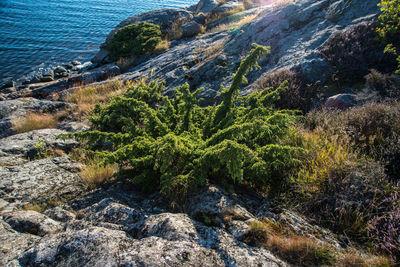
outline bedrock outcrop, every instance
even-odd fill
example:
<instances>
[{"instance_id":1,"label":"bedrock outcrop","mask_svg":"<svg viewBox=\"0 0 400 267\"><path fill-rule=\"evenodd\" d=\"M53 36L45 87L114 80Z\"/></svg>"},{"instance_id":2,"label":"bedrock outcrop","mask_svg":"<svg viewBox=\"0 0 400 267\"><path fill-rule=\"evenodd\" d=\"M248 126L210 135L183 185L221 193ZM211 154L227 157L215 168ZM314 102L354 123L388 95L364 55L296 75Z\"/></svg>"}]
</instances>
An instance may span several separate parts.
<instances>
[{"instance_id":1,"label":"bedrock outcrop","mask_svg":"<svg viewBox=\"0 0 400 267\"><path fill-rule=\"evenodd\" d=\"M362 22L369 21L376 18L379 11L378 4L379 0L366 1L362 0L297 0L299 1L281 3L277 5L258 6L221 19L216 25L237 21L251 14L258 15L249 23L244 25L204 34L195 38L185 38L171 42L170 49L155 55L146 56L138 60L136 64L120 77L125 80L134 80L154 72L152 76L165 80L169 88L188 82L194 88L205 86L203 97L211 100L215 98L222 85L227 86L231 81L232 75L237 69L241 60L248 52L253 42L263 45L271 46L271 54L260 63L262 69L249 75L249 85L261 76L279 69L284 68L299 72L310 82L324 82L329 79L333 71L330 65L321 56L319 52L328 39L337 32L348 29ZM192 14L195 18L198 10L211 15L219 6L212 1L201 1L198 5L185 11L185 21L190 21ZM144 14L136 15L126 20L110 33L106 41L112 39L112 34L122 26L141 21L155 21L156 11ZM238 1L228 1L225 5L233 4ZM163 9L160 14L165 14Z\"/></svg>"},{"instance_id":2,"label":"bedrock outcrop","mask_svg":"<svg viewBox=\"0 0 400 267\"><path fill-rule=\"evenodd\" d=\"M192 216L193 212L185 213L176 213L165 206L162 195L156 194L146 196L123 183L117 183L105 188L96 190L61 205L56 208L49 209L43 214L31 211L2 212L1 222L4 226L0 231L0 237L12 237L18 245L13 249L5 245L9 254L2 254L3 261L16 266L40 266L44 265L61 266L117 266L128 264L147 266L163 264L170 266L289 266L265 248L250 246L242 242L242 237L252 220L257 220L256 214L265 207L265 198L242 195L233 196L218 187L212 186L205 188L197 194L195 199L207 196L207 200L189 202L188 210L200 212L205 216L214 216L222 221L222 213L234 206L236 216L231 220L218 226L208 224L199 217ZM305 229L310 226L318 237L323 233L319 228L314 228L298 215L292 213L272 214L276 219L285 218L294 229Z\"/></svg>"},{"instance_id":3,"label":"bedrock outcrop","mask_svg":"<svg viewBox=\"0 0 400 267\"><path fill-rule=\"evenodd\" d=\"M243 84L243 94L247 93L253 83L259 78L267 74L283 68L292 70L301 74L309 83L318 82L322 84L331 78L333 69L319 52L331 36L341 31L347 30L360 23L376 19L379 13L378 0L308 0L286 1L254 1L254 6L242 11L236 7L241 1L231 0L221 5L215 0L202 0L196 5L183 9L162 9L139 14L128 18L111 31L98 53L92 60L95 64L89 70L47 83L28 85L22 88L5 88L0 91L0 100L28 96L51 99L54 94L63 94L64 90L74 88L79 83L88 84L109 79L135 80L152 74L152 78L159 78L166 81L167 88L166 93L171 95L173 87L188 82L192 89L204 87L202 95L205 105L218 101L218 93L222 86L229 86L234 73L254 42L271 47L271 54L260 62L262 69L249 74L247 86ZM149 55L136 58L132 67L124 67L124 74L116 64L110 62L106 48L114 33L125 26L143 21L159 24L165 34L181 30L184 35L180 39L172 38L168 49ZM238 12L207 23L206 17L218 18L221 9L235 10L235 6ZM205 33L192 37L202 26L206 29ZM251 18L244 23L239 22L246 19Z\"/></svg>"},{"instance_id":4,"label":"bedrock outcrop","mask_svg":"<svg viewBox=\"0 0 400 267\"><path fill-rule=\"evenodd\" d=\"M310 81L326 80L333 71L318 52L332 34L377 17L379 0L299 0L279 5L255 5L255 7L221 19L204 34L193 37L189 34L178 40L171 41L169 49L137 59L135 64L124 74L114 62L106 64L107 50L100 51L96 68L67 76L55 81L15 89L12 84L0 90L0 132L0 266L255 266L290 266L269 249L247 245L242 239L253 221L267 219L273 222L282 221L296 234L308 236L338 248L342 245L331 232L311 224L307 219L292 211L278 209L265 198L253 192L239 191L232 194L217 186L209 185L190 195L186 204L179 210L170 207L167 200L160 193L144 194L125 181L108 183L90 191L79 176L82 166L66 154L78 146L76 141L59 139L59 135L72 131L81 131L89 128L71 119L58 125L56 129L44 129L17 134L12 121L18 118L24 118L28 112L55 113L73 106L61 101L50 101L54 94L68 94L78 83L108 82L110 77L123 80L134 80L149 75L166 81L167 87L166 93L171 95L173 87L188 82L192 88L204 86L205 103L214 103L221 85L229 86L234 73L253 42L271 46L272 54L260 62L262 69L249 74L250 85L266 73L285 68L299 72ZM156 23L163 26L163 32L168 32L173 21L185 25L194 22L204 26L208 14L234 8L239 1L228 1L222 6L215 0L201 0L198 4L186 9L167 9L141 14L127 19L111 32L106 42L112 37L112 33L124 26L141 21ZM232 28L220 26L228 22L236 22L250 15L254 17L248 24ZM60 150L59 156L45 151ZM31 95L37 98L20 98ZM58 73L66 73L61 68Z\"/></svg>"}]
</instances>

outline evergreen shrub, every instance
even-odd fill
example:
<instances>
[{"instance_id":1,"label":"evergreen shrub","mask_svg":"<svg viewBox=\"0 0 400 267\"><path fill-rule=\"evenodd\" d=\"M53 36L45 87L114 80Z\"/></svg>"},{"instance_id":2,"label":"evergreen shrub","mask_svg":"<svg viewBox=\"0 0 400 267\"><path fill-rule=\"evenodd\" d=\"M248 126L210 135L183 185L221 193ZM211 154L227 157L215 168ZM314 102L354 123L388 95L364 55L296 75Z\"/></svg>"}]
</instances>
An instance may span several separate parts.
<instances>
[{"instance_id":1,"label":"evergreen shrub","mask_svg":"<svg viewBox=\"0 0 400 267\"><path fill-rule=\"evenodd\" d=\"M287 82L282 83L278 88L255 92L246 97L239 97L239 90L242 83L246 82L245 74L254 68L259 68L257 60L269 53L270 48L254 44L248 57L243 60L233 79L232 85L228 88L223 88L221 93L223 101L220 105L209 107L200 107L198 97L203 88L190 92L188 83L176 88L174 97L170 98L162 94L165 84L157 80L148 82L143 80L126 91L123 95L114 97L107 105L97 104L90 119L95 130L72 134L75 138L84 141L89 152L101 157L103 165L117 163L120 167L120 174L131 178L132 182L144 189L153 190L158 189L172 201L178 204L184 200L188 190L204 185L210 181L224 186L243 185L252 186L258 190L266 190L272 193L280 193L291 185L290 174L299 164L298 156L304 152L300 147L285 145L284 140L289 135L292 124L296 117L294 111L274 110L274 102L279 100L279 94L287 88Z\"/></svg>"},{"instance_id":2,"label":"evergreen shrub","mask_svg":"<svg viewBox=\"0 0 400 267\"><path fill-rule=\"evenodd\" d=\"M126 26L117 31L114 35L107 47L107 49L110 53L110 58L115 61L119 60L121 58L126 58L140 56L154 51L158 45L162 42L160 26L153 24L145 22L138 23Z\"/></svg>"}]
</instances>

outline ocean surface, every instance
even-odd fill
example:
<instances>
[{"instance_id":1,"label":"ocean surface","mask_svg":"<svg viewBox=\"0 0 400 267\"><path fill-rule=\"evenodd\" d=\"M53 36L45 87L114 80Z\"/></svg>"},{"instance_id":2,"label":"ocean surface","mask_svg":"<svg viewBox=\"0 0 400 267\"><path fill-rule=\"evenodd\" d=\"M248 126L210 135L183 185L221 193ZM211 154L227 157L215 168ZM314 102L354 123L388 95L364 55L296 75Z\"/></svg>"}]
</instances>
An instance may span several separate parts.
<instances>
[{"instance_id":1,"label":"ocean surface","mask_svg":"<svg viewBox=\"0 0 400 267\"><path fill-rule=\"evenodd\" d=\"M74 60L87 61L91 59L98 50L99 46L105 39L109 32L123 20L135 14L155 9L171 7L187 7L198 2L198 0L0 0L0 80L9 77L18 77L43 67L64 63Z\"/></svg>"}]
</instances>

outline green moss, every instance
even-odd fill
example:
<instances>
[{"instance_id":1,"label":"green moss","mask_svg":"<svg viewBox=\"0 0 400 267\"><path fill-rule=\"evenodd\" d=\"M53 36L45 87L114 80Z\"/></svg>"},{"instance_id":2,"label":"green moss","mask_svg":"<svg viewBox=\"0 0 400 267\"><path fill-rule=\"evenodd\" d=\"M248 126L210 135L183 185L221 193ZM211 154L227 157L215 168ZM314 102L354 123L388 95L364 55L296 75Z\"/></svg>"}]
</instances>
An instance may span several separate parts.
<instances>
[{"instance_id":1,"label":"green moss","mask_svg":"<svg viewBox=\"0 0 400 267\"><path fill-rule=\"evenodd\" d=\"M129 25L122 28L115 33L107 48L110 53L110 58L115 61L121 58L134 57L144 55L144 54L153 52L159 43L161 43L161 31L159 26L151 23L142 22L135 24Z\"/></svg>"}]
</instances>

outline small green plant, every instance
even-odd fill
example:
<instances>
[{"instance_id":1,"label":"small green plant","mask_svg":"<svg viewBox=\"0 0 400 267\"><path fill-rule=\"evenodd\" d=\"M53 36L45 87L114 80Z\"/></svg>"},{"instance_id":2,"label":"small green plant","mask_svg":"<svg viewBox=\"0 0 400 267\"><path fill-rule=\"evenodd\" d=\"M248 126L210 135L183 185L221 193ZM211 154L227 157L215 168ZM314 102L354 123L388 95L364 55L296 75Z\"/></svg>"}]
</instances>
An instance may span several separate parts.
<instances>
[{"instance_id":1,"label":"small green plant","mask_svg":"<svg viewBox=\"0 0 400 267\"><path fill-rule=\"evenodd\" d=\"M115 61L119 60L121 58L137 57L145 54L153 52L156 48L162 41L161 36L161 31L160 26L153 24L145 22L142 22L130 25L129 25L122 28L114 34L114 35L107 47L107 49L110 53L110 58Z\"/></svg>"},{"instance_id":2,"label":"small green plant","mask_svg":"<svg viewBox=\"0 0 400 267\"><path fill-rule=\"evenodd\" d=\"M41 139L39 139L35 144L34 142L34 146L36 154L36 158L40 159L47 158L50 156L50 151L48 147L47 149L47 145L45 141Z\"/></svg>"},{"instance_id":3,"label":"small green plant","mask_svg":"<svg viewBox=\"0 0 400 267\"><path fill-rule=\"evenodd\" d=\"M391 53L397 56L398 68L396 73L400 73L400 55L397 50L400 43L400 15L399 17L400 11L400 0L383 0L378 4L381 8L381 13L379 17L379 24L377 28L378 34L386 41L387 45L385 49L385 53Z\"/></svg>"},{"instance_id":4,"label":"small green plant","mask_svg":"<svg viewBox=\"0 0 400 267\"><path fill-rule=\"evenodd\" d=\"M103 164L118 164L121 170L120 175L128 176L136 184L147 190L158 189L172 201L180 202L184 200L189 189L204 185L209 181L227 186L243 184L275 194L286 190L291 183L290 174L299 164L298 155L304 151L300 148L285 145L282 140L289 134L291 125L295 118L294 112L285 110L275 111L274 102L279 99L279 93L287 88L287 83L283 83L277 88L256 92L244 98L238 97L241 84L246 82L245 75L255 67L259 67L256 61L269 52L269 48L254 44L249 56L243 60L234 78L231 86L222 90L223 103L214 107L200 107L198 104L201 88L191 92L188 84L175 88L175 95L172 99L162 95L165 85L156 80L149 82L142 81L130 88L121 96L116 96L106 105L97 104L90 119L95 130L72 134L77 139L86 141L86 148L103 160Z\"/></svg>"}]
</instances>

